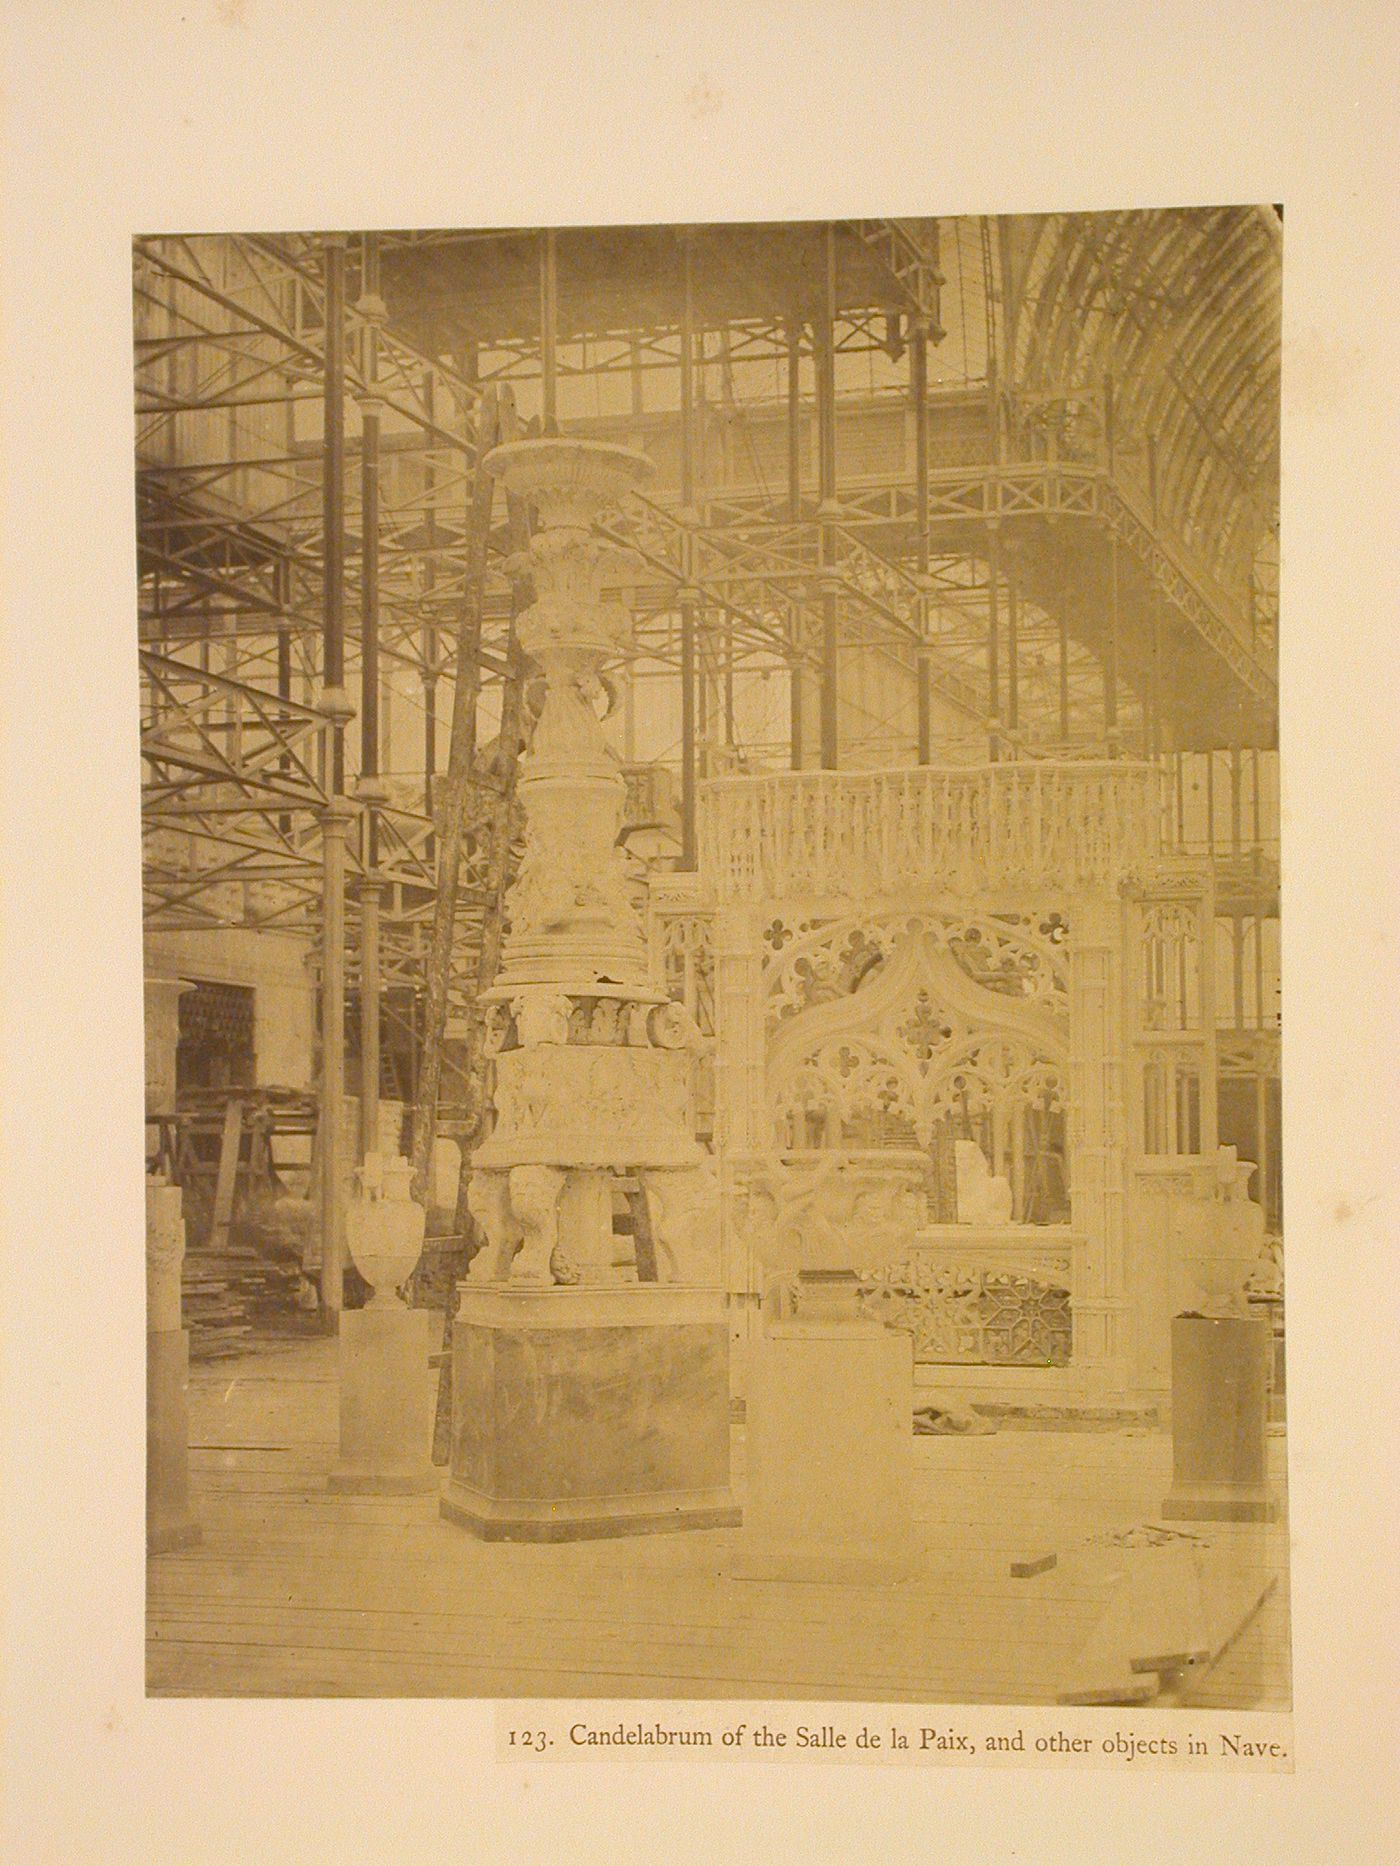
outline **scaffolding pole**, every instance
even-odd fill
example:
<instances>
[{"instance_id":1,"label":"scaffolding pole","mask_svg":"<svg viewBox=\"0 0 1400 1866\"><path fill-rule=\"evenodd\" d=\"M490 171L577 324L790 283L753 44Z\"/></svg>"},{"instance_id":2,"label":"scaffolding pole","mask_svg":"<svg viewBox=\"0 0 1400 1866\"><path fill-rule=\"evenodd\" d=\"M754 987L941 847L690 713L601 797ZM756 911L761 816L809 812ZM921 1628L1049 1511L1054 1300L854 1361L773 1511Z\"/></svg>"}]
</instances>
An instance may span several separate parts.
<instances>
[{"instance_id":1,"label":"scaffolding pole","mask_svg":"<svg viewBox=\"0 0 1400 1866\"><path fill-rule=\"evenodd\" d=\"M540 249L540 309L543 434L551 436L558 434L557 401L557 336L558 314L557 235L553 228L542 231Z\"/></svg>"},{"instance_id":2,"label":"scaffolding pole","mask_svg":"<svg viewBox=\"0 0 1400 1866\"><path fill-rule=\"evenodd\" d=\"M361 626L360 775L358 794L364 806L362 854L360 976L360 1158L379 1151L381 1056L380 1003L380 919L382 890L379 878L379 808L388 797L381 778L379 656L380 603L379 566L381 405L377 397L379 333L386 311L379 293L379 244L377 234L363 235L362 293L357 309L364 323L363 375L366 389L359 399L362 425L361 458Z\"/></svg>"},{"instance_id":3,"label":"scaffolding pole","mask_svg":"<svg viewBox=\"0 0 1400 1866\"><path fill-rule=\"evenodd\" d=\"M839 515L836 493L837 476L835 386L836 236L834 223L827 223L824 239L824 286L821 312L816 322L815 341L819 458L820 563L824 572L834 573L837 562L838 545L834 521ZM839 761L839 585L833 573L820 578L821 617L820 756L822 769L835 769Z\"/></svg>"},{"instance_id":4,"label":"scaffolding pole","mask_svg":"<svg viewBox=\"0 0 1400 1866\"><path fill-rule=\"evenodd\" d=\"M353 809L344 795L344 732L351 710L344 686L344 512L343 505L345 360L344 349L345 237L333 234L325 239L325 335L323 385L323 558L322 703L330 727L329 796L322 818L322 877L320 1185L321 1229L320 1307L325 1326L337 1330L343 1297L344 1241L342 1195L345 1083L345 892L346 836Z\"/></svg>"},{"instance_id":5,"label":"scaffolding pole","mask_svg":"<svg viewBox=\"0 0 1400 1866\"><path fill-rule=\"evenodd\" d=\"M695 470L694 300L693 239L688 229L682 236L683 272L683 305L680 344L680 486L681 514L686 527L682 542L682 581L678 596L680 622L681 736L681 869L694 870L697 856L696 833L697 773L696 756L696 622L697 594L692 583L694 546L691 528L697 521Z\"/></svg>"},{"instance_id":6,"label":"scaffolding pole","mask_svg":"<svg viewBox=\"0 0 1400 1866\"><path fill-rule=\"evenodd\" d=\"M928 591L930 572L930 495L929 422L927 376L928 319L918 313L909 320L908 350L915 447L916 560L919 587L916 605L918 639L916 675L917 689L917 762L924 766L932 762L931 677L928 640L930 615Z\"/></svg>"},{"instance_id":7,"label":"scaffolding pole","mask_svg":"<svg viewBox=\"0 0 1400 1866\"><path fill-rule=\"evenodd\" d=\"M481 644L487 552L494 484L484 462L499 433L496 392L488 387L479 403L476 455L467 519L466 562L455 658L453 704L447 770L435 792L441 806L438 815L436 893L427 968L424 1039L413 1128L413 1197L427 1204L448 1007L467 794L476 754L477 710L481 681Z\"/></svg>"},{"instance_id":8,"label":"scaffolding pole","mask_svg":"<svg viewBox=\"0 0 1400 1866\"><path fill-rule=\"evenodd\" d=\"M999 759L1001 734L999 585L1000 581L1000 522L994 518L988 521L987 566L988 574L987 659L988 752L990 761L995 762Z\"/></svg>"}]
</instances>

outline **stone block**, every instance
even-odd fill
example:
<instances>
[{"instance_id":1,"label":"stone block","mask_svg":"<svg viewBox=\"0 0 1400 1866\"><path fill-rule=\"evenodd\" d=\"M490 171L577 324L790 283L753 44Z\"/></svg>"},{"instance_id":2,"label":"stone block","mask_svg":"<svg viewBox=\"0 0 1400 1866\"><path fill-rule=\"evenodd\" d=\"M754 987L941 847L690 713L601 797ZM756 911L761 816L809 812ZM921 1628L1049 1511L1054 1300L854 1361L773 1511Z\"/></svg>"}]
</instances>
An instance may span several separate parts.
<instances>
[{"instance_id":1,"label":"stone block","mask_svg":"<svg viewBox=\"0 0 1400 1866\"><path fill-rule=\"evenodd\" d=\"M398 1303L342 1313L339 1332L340 1428L339 1458L327 1481L334 1492L391 1495L435 1490L438 1480L430 1461L433 1412L430 1366L432 1317L427 1310L411 1310Z\"/></svg>"},{"instance_id":2,"label":"stone block","mask_svg":"<svg viewBox=\"0 0 1400 1866\"><path fill-rule=\"evenodd\" d=\"M148 1554L162 1554L198 1543L201 1531L190 1511L188 1463L188 1331L180 1328L147 1332L147 1482L146 1509Z\"/></svg>"},{"instance_id":3,"label":"stone block","mask_svg":"<svg viewBox=\"0 0 1400 1866\"><path fill-rule=\"evenodd\" d=\"M1270 1521L1278 1514L1267 1483L1265 1433L1272 1340L1269 1323L1251 1318L1179 1316L1172 1323L1172 1399L1173 1485L1160 1510L1163 1518L1232 1521Z\"/></svg>"},{"instance_id":4,"label":"stone block","mask_svg":"<svg viewBox=\"0 0 1400 1866\"><path fill-rule=\"evenodd\" d=\"M911 1576L917 1563L913 1526L912 1340L907 1334L859 1321L822 1323L778 1322L756 1343L748 1373L747 1416L748 1469L743 1549L732 1571L737 1577L861 1584L898 1582Z\"/></svg>"},{"instance_id":5,"label":"stone block","mask_svg":"<svg viewBox=\"0 0 1400 1866\"><path fill-rule=\"evenodd\" d=\"M740 1520L729 1487L728 1332L720 1293L646 1285L564 1288L463 1285L453 1339L453 1419L451 1473L441 1504L443 1515L487 1539L552 1541L723 1526Z\"/></svg>"}]
</instances>

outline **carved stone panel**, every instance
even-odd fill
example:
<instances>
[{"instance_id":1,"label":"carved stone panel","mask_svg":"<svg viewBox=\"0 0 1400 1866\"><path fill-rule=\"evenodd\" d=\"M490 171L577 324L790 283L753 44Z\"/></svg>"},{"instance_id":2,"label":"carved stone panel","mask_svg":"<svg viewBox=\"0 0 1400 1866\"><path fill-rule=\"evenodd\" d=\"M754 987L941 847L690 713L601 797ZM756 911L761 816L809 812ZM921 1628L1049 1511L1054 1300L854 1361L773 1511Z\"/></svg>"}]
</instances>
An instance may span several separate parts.
<instances>
[{"instance_id":1,"label":"carved stone panel","mask_svg":"<svg viewBox=\"0 0 1400 1866\"><path fill-rule=\"evenodd\" d=\"M496 1129L475 1157L478 1164L495 1167L534 1164L628 1168L648 1165L677 1167L694 1164L700 1156L688 1126L689 1056L685 1050L553 1044L501 1053L496 1060Z\"/></svg>"}]
</instances>

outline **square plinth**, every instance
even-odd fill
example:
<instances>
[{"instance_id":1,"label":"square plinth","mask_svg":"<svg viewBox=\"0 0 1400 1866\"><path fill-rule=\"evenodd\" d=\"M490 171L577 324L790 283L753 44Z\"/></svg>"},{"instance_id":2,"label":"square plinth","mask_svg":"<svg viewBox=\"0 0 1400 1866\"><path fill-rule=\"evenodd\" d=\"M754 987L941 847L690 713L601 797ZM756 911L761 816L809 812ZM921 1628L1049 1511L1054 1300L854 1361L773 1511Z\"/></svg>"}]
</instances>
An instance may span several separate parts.
<instances>
[{"instance_id":1,"label":"square plinth","mask_svg":"<svg viewBox=\"0 0 1400 1866\"><path fill-rule=\"evenodd\" d=\"M1187 1316L1176 1317L1172 1324L1172 1392L1173 1486L1160 1511L1163 1518L1248 1522L1273 1521L1279 1514L1277 1499L1270 1493L1266 1472L1266 1429L1272 1338L1268 1322L1236 1316Z\"/></svg>"},{"instance_id":2,"label":"square plinth","mask_svg":"<svg viewBox=\"0 0 1400 1866\"><path fill-rule=\"evenodd\" d=\"M335 1493L392 1495L431 1492L439 1480L430 1459L434 1394L430 1369L432 1318L426 1310L411 1310L398 1301L380 1302L341 1315L339 1332L339 1460L328 1476L328 1488Z\"/></svg>"},{"instance_id":3,"label":"square plinth","mask_svg":"<svg viewBox=\"0 0 1400 1866\"><path fill-rule=\"evenodd\" d=\"M860 1585L887 1584L911 1578L918 1564L913 1524L912 1337L864 1321L775 1324L755 1346L749 1372L747 1479L744 1540L730 1571L738 1579L807 1581Z\"/></svg>"},{"instance_id":4,"label":"square plinth","mask_svg":"<svg viewBox=\"0 0 1400 1866\"><path fill-rule=\"evenodd\" d=\"M189 1335L185 1329L151 1331L147 1336L147 1553L161 1554L188 1548L200 1542L201 1530L191 1515L188 1470L188 1419Z\"/></svg>"},{"instance_id":5,"label":"square plinth","mask_svg":"<svg viewBox=\"0 0 1400 1866\"><path fill-rule=\"evenodd\" d=\"M730 1526L741 1520L730 1491L728 1333L721 1293L652 1285L537 1289L464 1284L452 1335L453 1414L451 1472L441 1500L442 1515L487 1539L549 1541Z\"/></svg>"}]
</instances>

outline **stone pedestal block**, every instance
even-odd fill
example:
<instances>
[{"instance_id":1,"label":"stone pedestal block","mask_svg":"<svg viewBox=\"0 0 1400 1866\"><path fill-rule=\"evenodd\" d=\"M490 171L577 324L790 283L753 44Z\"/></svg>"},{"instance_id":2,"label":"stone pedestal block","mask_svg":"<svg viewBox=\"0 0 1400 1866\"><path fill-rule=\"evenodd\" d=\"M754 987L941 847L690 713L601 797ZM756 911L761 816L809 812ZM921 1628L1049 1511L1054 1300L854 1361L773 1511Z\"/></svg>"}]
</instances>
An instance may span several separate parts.
<instances>
[{"instance_id":1,"label":"stone pedestal block","mask_svg":"<svg viewBox=\"0 0 1400 1866\"><path fill-rule=\"evenodd\" d=\"M1269 1324L1252 1318L1179 1316L1171 1323L1173 1486L1161 1509L1164 1518L1229 1521L1270 1521L1278 1514L1267 1484L1265 1430L1272 1345Z\"/></svg>"},{"instance_id":2,"label":"stone pedestal block","mask_svg":"<svg viewBox=\"0 0 1400 1866\"><path fill-rule=\"evenodd\" d=\"M425 1492L436 1488L438 1478L431 1465L432 1395L429 1362L432 1318L427 1311L410 1310L400 1304L372 1304L361 1310L342 1313L339 1332L340 1456L327 1481L334 1492L389 1495Z\"/></svg>"},{"instance_id":3,"label":"stone pedestal block","mask_svg":"<svg viewBox=\"0 0 1400 1866\"><path fill-rule=\"evenodd\" d=\"M748 1374L747 1412L748 1466L743 1547L733 1571L740 1578L871 1584L908 1579L917 1564L913 1530L912 1337L862 1321L774 1323L755 1344Z\"/></svg>"},{"instance_id":4,"label":"stone pedestal block","mask_svg":"<svg viewBox=\"0 0 1400 1866\"><path fill-rule=\"evenodd\" d=\"M147 1333L147 1482L146 1505L148 1554L159 1554L190 1546L200 1541L200 1530L190 1513L188 1470L188 1330L176 1327Z\"/></svg>"},{"instance_id":5,"label":"stone pedestal block","mask_svg":"<svg viewBox=\"0 0 1400 1866\"><path fill-rule=\"evenodd\" d=\"M441 1503L442 1515L486 1539L554 1541L734 1525L741 1519L730 1492L728 1334L721 1292L656 1285L562 1288L463 1283L453 1338L453 1412L451 1472Z\"/></svg>"}]
</instances>

